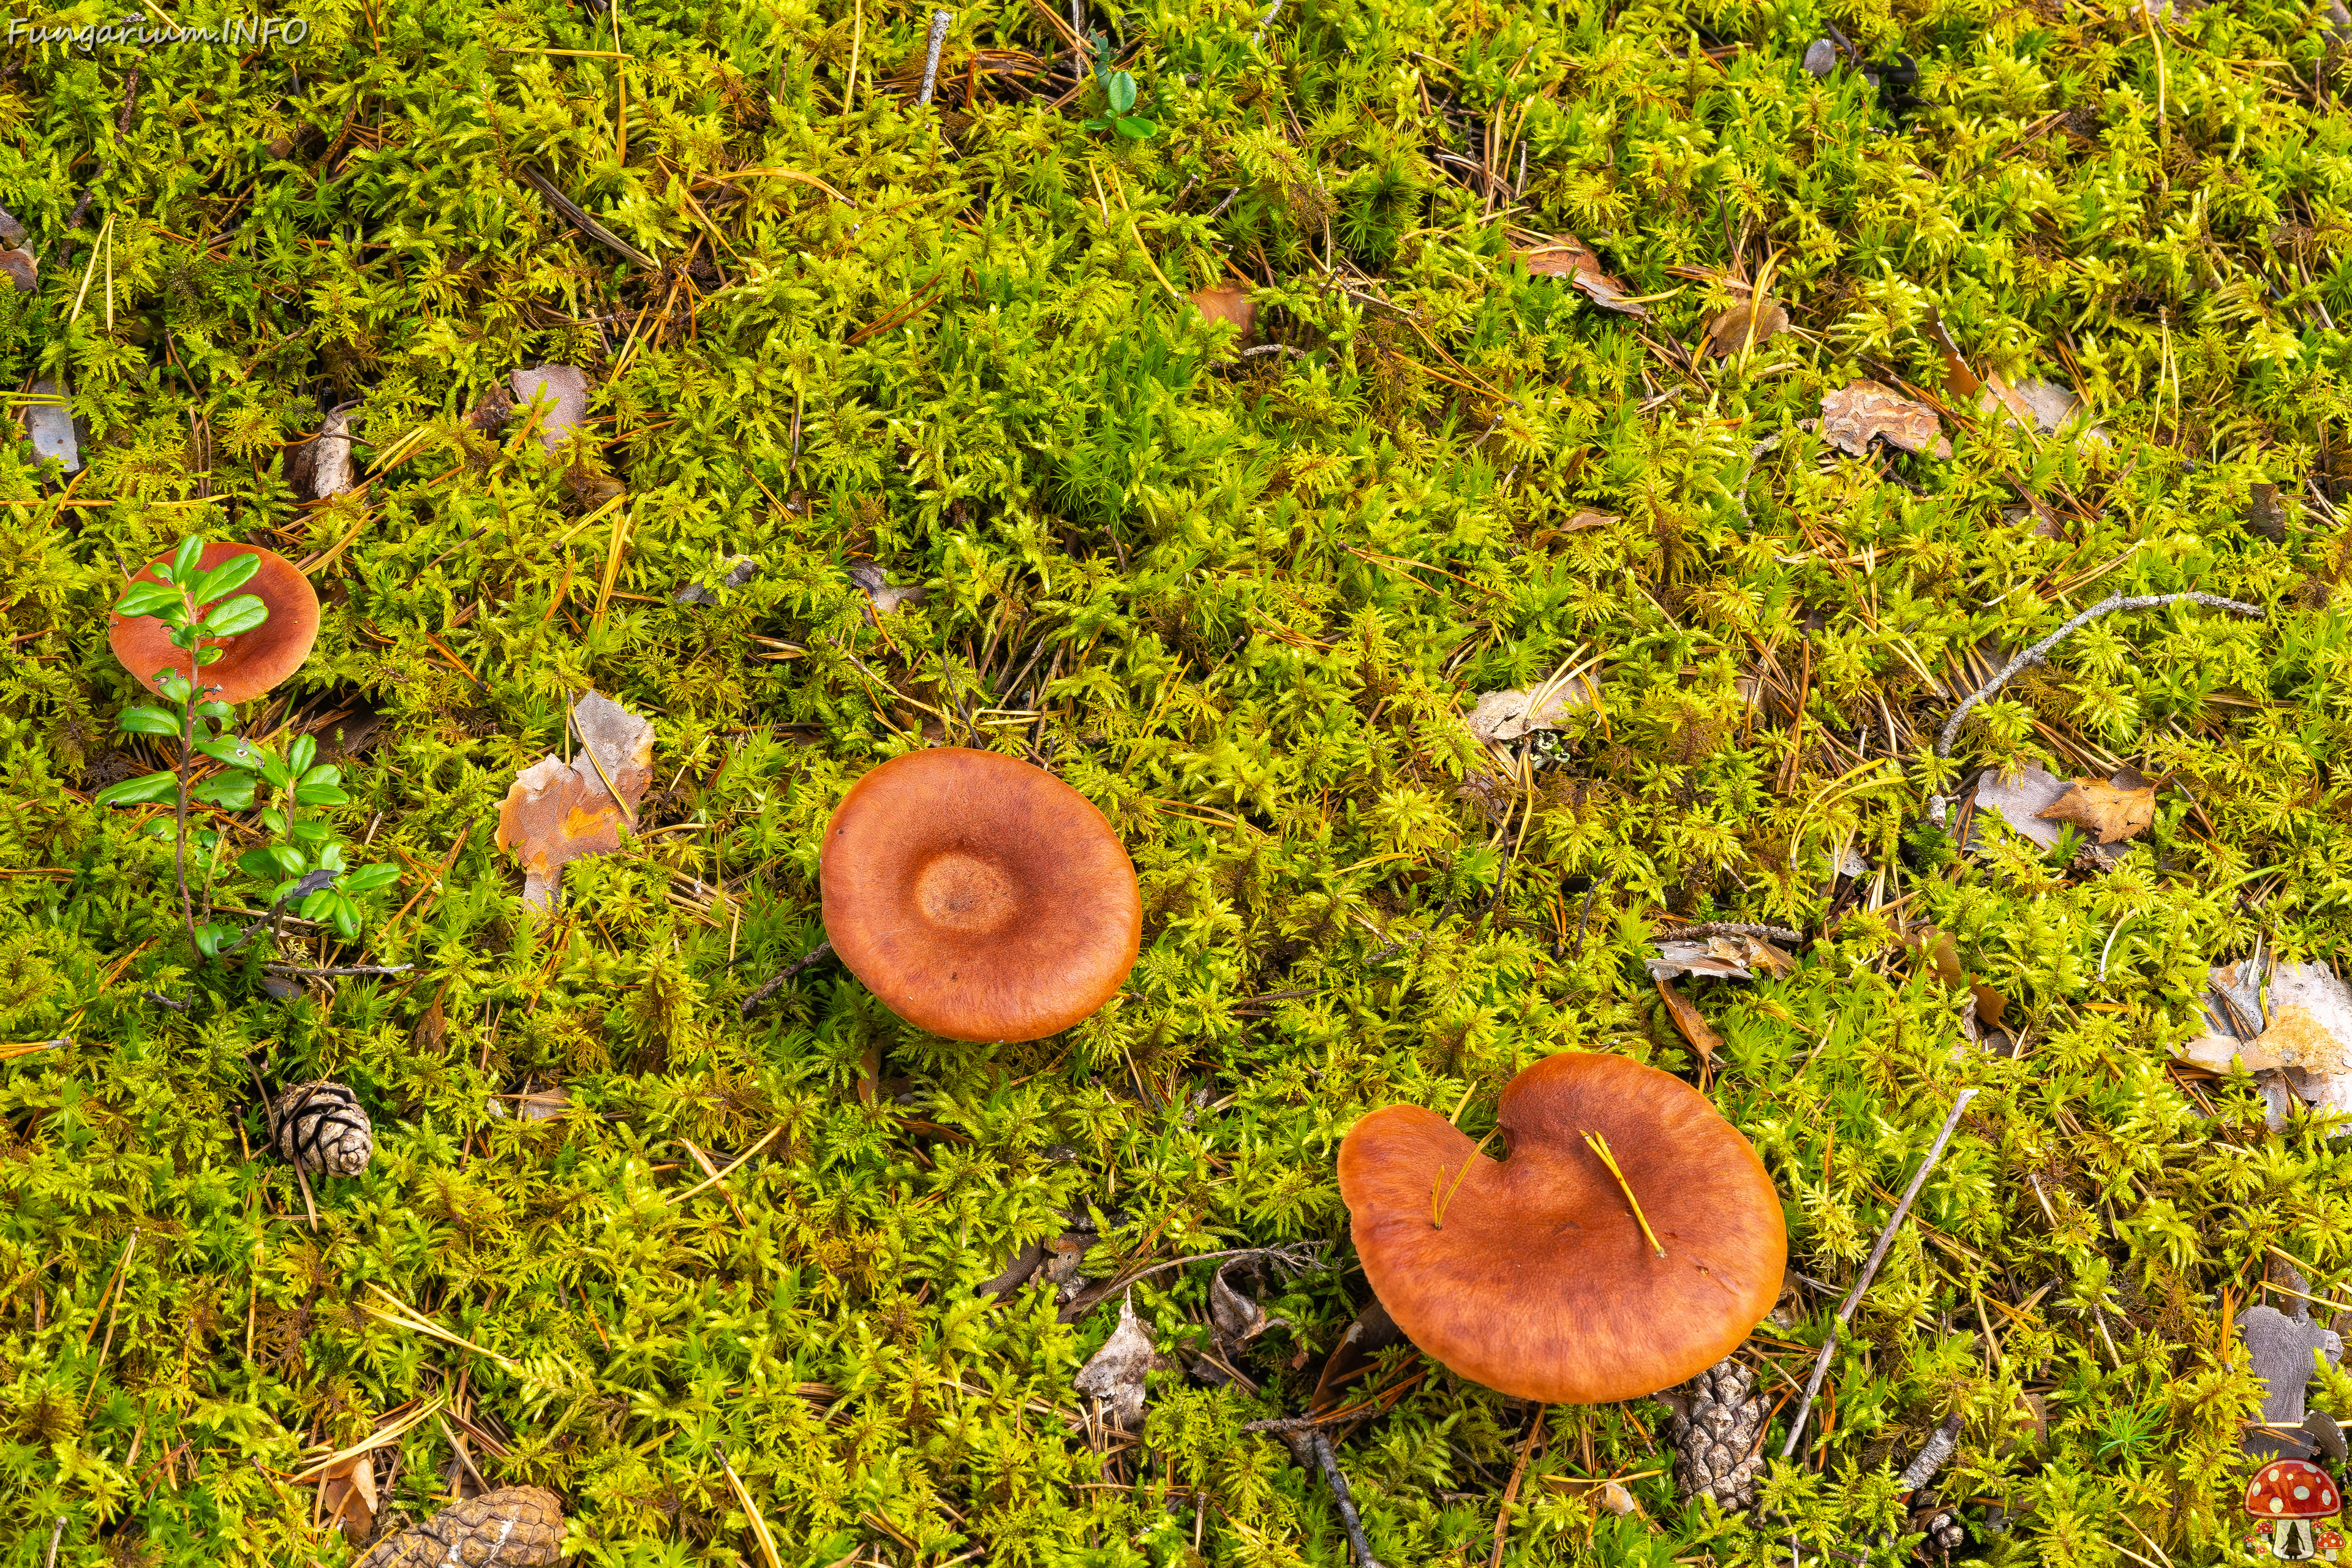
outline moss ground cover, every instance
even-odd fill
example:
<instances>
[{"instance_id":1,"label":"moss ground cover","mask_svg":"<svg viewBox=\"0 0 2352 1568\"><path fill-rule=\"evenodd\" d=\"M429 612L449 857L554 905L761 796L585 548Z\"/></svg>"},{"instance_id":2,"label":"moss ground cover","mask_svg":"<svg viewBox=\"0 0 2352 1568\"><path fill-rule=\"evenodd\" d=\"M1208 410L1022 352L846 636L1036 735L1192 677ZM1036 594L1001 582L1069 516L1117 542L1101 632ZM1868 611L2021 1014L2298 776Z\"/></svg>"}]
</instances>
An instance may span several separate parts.
<instances>
[{"instance_id":1,"label":"moss ground cover","mask_svg":"<svg viewBox=\"0 0 2352 1568\"><path fill-rule=\"evenodd\" d=\"M929 11L875 3L320 5L294 47L11 44L0 69L0 192L40 270L0 302L8 384L62 383L84 427L79 473L0 450L0 1556L17 1563L343 1562L301 1467L438 1399L378 1455L387 1512L430 1513L468 1411L487 1476L560 1491L583 1561L644 1565L756 1560L762 1525L788 1563L1341 1563L1328 1493L1246 1421L1295 1411L1363 1297L1331 1171L1336 1141L1365 1110L1407 1100L1482 1132L1517 1068L1571 1046L1623 1052L1703 1080L1780 1184L1803 1289L1748 1347L1774 1396L1788 1390L1958 1089L1982 1089L1854 1322L1800 1458L1773 1469L1763 1525L1675 1500L1654 1406L1532 1413L1394 1351L1364 1386L1393 1403L1339 1446L1382 1562L1768 1562L1798 1540L1883 1562L1904 1551L1893 1472L1947 1415L1966 1423L1948 1486L1996 1562L2225 1561L2254 1383L2229 1326L2282 1256L2333 1299L2352 1274L2346 1145L2167 1067L2213 962L2335 958L2352 883L2344 785L2352 650L2340 610L2352 128L2325 7L1496 4L1083 5L1088 78L1053 5L970 5L947 28L933 102L917 106ZM939 741L1004 749L1048 765L1101 806L1132 850L1147 904L1143 957L1118 999L1075 1031L1034 1045L976 1048L910 1032L834 965L797 973L747 1023L743 997L819 941L815 857L831 806L876 762ZM123 573L188 535L251 539L303 562L326 605L316 652L241 730L341 761L341 835L402 870L356 941L299 928L279 961L413 969L265 986L263 943L211 964L184 945L168 817L89 798L169 759L114 728L138 690L104 637ZM1244 1382L1202 1385L1213 1263L1151 1273L1130 1299L1167 1356L1135 1441L1101 1441L1071 1380L1117 1317L973 1288L1077 1218L1101 1230L1088 1269L1319 1241L1328 1266L1270 1281ZM552 918L526 911L493 813L591 687L656 721L655 783L624 852L571 865ZM2164 781L2154 826L2098 876L2000 833L1966 858L1922 820L1925 799L1978 764L2034 762L2064 777L2131 763ZM1696 1060L1641 966L1661 923L1715 918L1819 930L1788 976L1687 987L1723 1045ZM376 1120L375 1163L305 1196L267 1152L256 1079L348 1082ZM1951 458L1842 457L1803 423L1856 376L1942 401ZM2262 605L2258 621L2186 607L2101 620L1978 712L1940 763L1934 731L1990 667L2105 594L2192 588ZM590 425L565 453L466 418L513 369L558 362L590 372ZM1976 370L2078 390L2105 438L2038 437L1951 395L1937 321ZM1599 693L1538 746L1488 749L1464 724L1475 696L1586 667ZM1902 939L1930 922L2024 1031L2013 1056L1968 1043L1952 989ZM361 489L306 502L286 469L329 405L353 401ZM1769 261L1793 327L1725 359L1690 352ZM1830 22L1869 56L1919 63L1903 118L1850 66L1817 80L1799 62ZM1650 313L1617 314L1514 251L1575 234ZM1255 355L1181 297L1220 284L1253 292ZM847 574L863 563L929 594L882 613ZM569 196L646 264L566 225L525 171ZM250 815L207 809L226 857L255 837ZM562 1085L569 1106L533 1121L509 1097ZM2249 525L2252 485L2276 485L2284 517Z\"/></svg>"}]
</instances>

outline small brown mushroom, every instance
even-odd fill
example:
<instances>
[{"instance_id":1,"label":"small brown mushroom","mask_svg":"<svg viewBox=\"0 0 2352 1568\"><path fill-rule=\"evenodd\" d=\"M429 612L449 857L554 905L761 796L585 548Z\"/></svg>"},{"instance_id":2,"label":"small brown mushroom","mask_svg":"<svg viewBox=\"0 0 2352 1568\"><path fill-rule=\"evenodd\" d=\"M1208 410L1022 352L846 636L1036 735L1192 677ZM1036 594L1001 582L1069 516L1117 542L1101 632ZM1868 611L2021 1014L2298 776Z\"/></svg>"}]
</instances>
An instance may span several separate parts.
<instances>
[{"instance_id":1,"label":"small brown mushroom","mask_svg":"<svg viewBox=\"0 0 2352 1568\"><path fill-rule=\"evenodd\" d=\"M1508 1157L1490 1160L1445 1119L1420 1106L1387 1106L1360 1120L1343 1141L1338 1171L1357 1249L1380 1301L1416 1346L1460 1375L1521 1399L1587 1405L1636 1398L1685 1381L1725 1358L1773 1308L1786 1264L1786 1226L1775 1186L1753 1150L1700 1093L1675 1077L1622 1057L1569 1051L1529 1066L1504 1089L1497 1113Z\"/></svg>"},{"instance_id":2,"label":"small brown mushroom","mask_svg":"<svg viewBox=\"0 0 2352 1568\"><path fill-rule=\"evenodd\" d=\"M203 667L202 679L215 699L232 704L243 703L268 691L297 670L310 652L320 625L319 600L309 580L292 563L274 552L243 543L217 542L205 545L199 566L207 572L241 554L260 557L260 566L238 593L257 595L268 608L268 619L248 632L205 641L224 650L219 660ZM110 619L110 640L117 658L150 690L161 694L158 673L173 669L185 678L191 674L190 655L172 645L169 626L158 616L116 617ZM137 583L161 582L156 568L171 560L167 553L131 579Z\"/></svg>"},{"instance_id":3,"label":"small brown mushroom","mask_svg":"<svg viewBox=\"0 0 2352 1568\"><path fill-rule=\"evenodd\" d=\"M1066 1030L1099 1009L1117 991L1139 954L1141 907L1133 865L1110 825L1085 796L1042 769L998 752L945 747L909 752L886 762L854 784L833 816L820 859L825 933L844 963L901 1018L938 1035L973 1041L1026 1041Z\"/></svg>"}]
</instances>

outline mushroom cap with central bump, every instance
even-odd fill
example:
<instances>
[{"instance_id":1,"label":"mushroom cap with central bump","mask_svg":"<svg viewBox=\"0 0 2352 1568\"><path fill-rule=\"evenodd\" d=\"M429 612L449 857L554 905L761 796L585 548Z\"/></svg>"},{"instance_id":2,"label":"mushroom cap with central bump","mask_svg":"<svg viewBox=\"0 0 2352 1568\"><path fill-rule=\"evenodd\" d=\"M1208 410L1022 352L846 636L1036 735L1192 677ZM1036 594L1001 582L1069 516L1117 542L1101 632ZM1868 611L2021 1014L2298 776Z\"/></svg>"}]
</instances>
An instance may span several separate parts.
<instances>
[{"instance_id":1,"label":"mushroom cap with central bump","mask_svg":"<svg viewBox=\"0 0 2352 1568\"><path fill-rule=\"evenodd\" d=\"M1755 1152L1701 1094L1675 1077L1623 1057L1569 1051L1528 1067L1505 1089L1497 1110L1508 1157L1490 1160L1444 1118L1419 1106L1389 1106L1362 1118L1342 1142L1338 1173L1356 1247L1381 1304L1417 1347L1462 1376L1517 1397L1552 1403L1597 1404L1643 1396L1685 1381L1728 1355L1775 1304L1788 1253L1785 1222L1778 1193ZM1601 1133L1626 1179L1622 1186L1583 1134ZM1629 1185L1666 1255L1648 1245L1625 1194Z\"/></svg>"},{"instance_id":2,"label":"mushroom cap with central bump","mask_svg":"<svg viewBox=\"0 0 2352 1568\"><path fill-rule=\"evenodd\" d=\"M294 563L276 552L239 542L215 542L205 545L197 564L208 572L242 554L261 558L254 575L229 596L257 595L269 612L267 620L252 629L226 638L204 638L204 646L222 647L222 658L202 668L201 679L219 700L237 705L263 694L295 672L308 657L320 626L320 603L309 580ZM175 670L185 678L192 668L189 655L171 643L171 628L161 617L112 616L110 624L110 642L116 658L152 692L162 693L155 679L160 671ZM172 559L166 552L131 580L140 584L163 581L158 569Z\"/></svg>"},{"instance_id":3,"label":"mushroom cap with central bump","mask_svg":"<svg viewBox=\"0 0 2352 1568\"><path fill-rule=\"evenodd\" d=\"M1108 823L1087 798L1049 773L1007 755L963 748L934 748L899 755L877 766L851 788L832 818L820 860L824 929L842 962L901 1018L934 1034L972 1041L1026 1041L1066 1030L1097 1011L1116 993L1138 957L1142 908L1132 862Z\"/></svg>"}]
</instances>

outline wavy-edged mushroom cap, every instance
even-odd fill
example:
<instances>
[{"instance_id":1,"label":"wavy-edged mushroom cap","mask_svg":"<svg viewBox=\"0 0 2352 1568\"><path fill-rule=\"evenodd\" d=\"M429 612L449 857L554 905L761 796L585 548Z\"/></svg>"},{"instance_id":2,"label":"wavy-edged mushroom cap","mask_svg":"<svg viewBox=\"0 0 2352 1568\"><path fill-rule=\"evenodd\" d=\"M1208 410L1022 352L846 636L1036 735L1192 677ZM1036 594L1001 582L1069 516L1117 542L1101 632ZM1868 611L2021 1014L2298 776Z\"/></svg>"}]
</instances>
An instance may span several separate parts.
<instances>
[{"instance_id":1,"label":"wavy-edged mushroom cap","mask_svg":"<svg viewBox=\"0 0 2352 1568\"><path fill-rule=\"evenodd\" d=\"M1132 863L1110 825L1086 797L1047 772L1009 756L973 749L934 748L893 757L857 781L832 816L820 862L825 931L842 962L901 1018L938 1035L973 1041L1026 1041L1066 1029L1097 1010L1114 994L1138 957L1142 908Z\"/></svg>"},{"instance_id":2,"label":"wavy-edged mushroom cap","mask_svg":"<svg viewBox=\"0 0 2352 1568\"><path fill-rule=\"evenodd\" d=\"M1588 1405L1639 1397L1685 1381L1727 1356L1772 1307L1781 1285L1788 1245L1780 1197L1756 1152L1699 1092L1673 1076L1622 1057L1569 1051L1528 1067L1503 1091L1497 1119L1509 1142L1507 1159L1490 1160L1444 1118L1419 1106L1383 1107L1360 1121L1342 1142L1338 1173L1356 1247L1381 1302L1418 1348L1464 1377L1519 1398ZM1582 1134L1601 1134L1665 1255L1652 1249L1617 1179Z\"/></svg>"},{"instance_id":3,"label":"wavy-edged mushroom cap","mask_svg":"<svg viewBox=\"0 0 2352 1568\"><path fill-rule=\"evenodd\" d=\"M201 678L218 700L236 705L263 694L291 675L307 658L318 632L320 607L310 581L294 563L276 552L239 542L215 542L205 545L199 568L208 571L241 554L260 557L259 568L236 594L257 595L268 608L268 618L254 629L229 637L205 639L206 645L224 648L222 658L203 667ZM170 643L170 627L159 617L110 617L110 638L114 656L151 691L162 693L155 676L170 668L189 676L190 656ZM171 560L167 552L131 579L139 584L162 581L157 568Z\"/></svg>"}]
</instances>

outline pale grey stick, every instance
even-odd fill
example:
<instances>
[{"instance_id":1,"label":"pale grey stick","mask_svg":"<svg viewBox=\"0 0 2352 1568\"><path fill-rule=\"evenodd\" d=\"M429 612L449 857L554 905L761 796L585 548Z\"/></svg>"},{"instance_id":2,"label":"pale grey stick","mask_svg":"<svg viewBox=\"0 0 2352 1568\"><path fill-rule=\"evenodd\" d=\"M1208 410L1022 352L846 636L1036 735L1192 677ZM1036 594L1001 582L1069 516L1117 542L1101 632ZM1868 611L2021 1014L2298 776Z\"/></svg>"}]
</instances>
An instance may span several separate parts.
<instances>
[{"instance_id":1,"label":"pale grey stick","mask_svg":"<svg viewBox=\"0 0 2352 1568\"><path fill-rule=\"evenodd\" d=\"M1972 1087L1960 1092L1938 1133L1870 1253L1853 1289L1836 1314L1803 1393L1780 1458L1786 1459L1793 1456L1839 1341L1839 1331L1850 1319L1883 1262L1898 1228L1954 1132L1964 1110L1979 1090Z\"/></svg>"},{"instance_id":2,"label":"pale grey stick","mask_svg":"<svg viewBox=\"0 0 2352 1568\"><path fill-rule=\"evenodd\" d=\"M1981 688L1965 697L1953 711L1938 736L1934 754L1940 760L1948 758L1962 721L1972 707L1994 695L2019 673L2044 662L2056 644L2092 620L2119 610L2143 610L2161 607L2179 601L2189 601L2233 613L2261 617L2266 614L2260 606L2194 591L2155 595L2111 595L2073 617L2049 636L2014 657ZM1946 823L1948 798L1939 793L1929 796L1929 818L1939 826Z\"/></svg>"},{"instance_id":3,"label":"pale grey stick","mask_svg":"<svg viewBox=\"0 0 2352 1568\"><path fill-rule=\"evenodd\" d=\"M944 39L954 16L953 11L940 9L931 13L926 62L918 104L929 104L932 100L936 78Z\"/></svg>"},{"instance_id":4,"label":"pale grey stick","mask_svg":"<svg viewBox=\"0 0 2352 1568\"><path fill-rule=\"evenodd\" d=\"M1261 40L1265 32L1273 23L1282 7L1284 0L1273 0L1271 4L1262 16L1253 37L1254 45Z\"/></svg>"}]
</instances>

